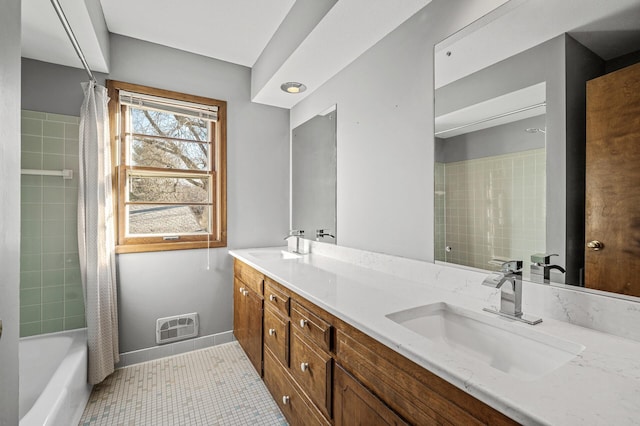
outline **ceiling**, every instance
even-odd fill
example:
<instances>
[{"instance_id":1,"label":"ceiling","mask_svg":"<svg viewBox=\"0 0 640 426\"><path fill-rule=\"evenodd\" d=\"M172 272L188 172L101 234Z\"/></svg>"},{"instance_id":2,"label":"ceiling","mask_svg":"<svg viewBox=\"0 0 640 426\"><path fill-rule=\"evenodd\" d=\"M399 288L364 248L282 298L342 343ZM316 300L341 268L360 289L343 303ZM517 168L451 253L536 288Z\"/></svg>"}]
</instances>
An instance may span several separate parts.
<instances>
[{"instance_id":1,"label":"ceiling","mask_svg":"<svg viewBox=\"0 0 640 426\"><path fill-rule=\"evenodd\" d=\"M253 73L259 75L259 79L252 78L252 101L288 108L297 104L432 0L404 0L400 2L380 0L185 0L180 2L165 0L59 0L62 7L92 70L109 73L109 33L118 34L253 68ZM43 61L79 68L81 65L51 5L50 0L24 0L22 4L22 56ZM306 92L294 96L280 91L280 85L287 81L300 81L309 88Z\"/></svg>"},{"instance_id":2,"label":"ceiling","mask_svg":"<svg viewBox=\"0 0 640 426\"><path fill-rule=\"evenodd\" d=\"M246 66L252 67L260 54L294 4L294 0L190 0L186 1L164 0L100 0L109 31L114 33L155 43Z\"/></svg>"}]
</instances>

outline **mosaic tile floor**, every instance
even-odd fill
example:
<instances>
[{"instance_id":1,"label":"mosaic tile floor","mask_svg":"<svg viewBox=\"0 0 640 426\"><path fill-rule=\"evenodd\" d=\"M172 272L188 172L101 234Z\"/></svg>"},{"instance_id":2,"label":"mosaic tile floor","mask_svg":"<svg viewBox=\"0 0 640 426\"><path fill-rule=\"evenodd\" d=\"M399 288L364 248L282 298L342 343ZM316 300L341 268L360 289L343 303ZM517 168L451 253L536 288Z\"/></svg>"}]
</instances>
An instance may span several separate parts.
<instances>
[{"instance_id":1,"label":"mosaic tile floor","mask_svg":"<svg viewBox=\"0 0 640 426\"><path fill-rule=\"evenodd\" d=\"M126 367L116 371L102 383L95 386L80 422L80 426L143 425L286 425L286 421L261 380L237 342L227 344Z\"/></svg>"}]
</instances>

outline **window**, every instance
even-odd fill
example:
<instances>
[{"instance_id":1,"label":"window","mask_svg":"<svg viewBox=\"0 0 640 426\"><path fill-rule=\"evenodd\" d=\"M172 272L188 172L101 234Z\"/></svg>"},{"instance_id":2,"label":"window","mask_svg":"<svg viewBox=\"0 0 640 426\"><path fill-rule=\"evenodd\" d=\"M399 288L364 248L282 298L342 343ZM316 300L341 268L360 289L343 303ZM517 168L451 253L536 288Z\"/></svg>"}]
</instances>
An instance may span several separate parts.
<instances>
[{"instance_id":1,"label":"window","mask_svg":"<svg viewBox=\"0 0 640 426\"><path fill-rule=\"evenodd\" d=\"M214 247L226 247L226 102L217 100L109 80L107 84L110 100L110 119L113 157L115 161L114 188L118 195L117 204L118 253Z\"/></svg>"}]
</instances>

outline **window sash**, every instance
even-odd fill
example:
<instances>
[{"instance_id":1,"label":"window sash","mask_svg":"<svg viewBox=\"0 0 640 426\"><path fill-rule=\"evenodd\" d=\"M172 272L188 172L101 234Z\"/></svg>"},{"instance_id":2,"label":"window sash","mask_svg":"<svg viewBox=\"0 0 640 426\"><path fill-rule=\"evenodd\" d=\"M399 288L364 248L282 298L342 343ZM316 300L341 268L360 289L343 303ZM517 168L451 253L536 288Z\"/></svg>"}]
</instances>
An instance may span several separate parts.
<instances>
[{"instance_id":1,"label":"window sash","mask_svg":"<svg viewBox=\"0 0 640 426\"><path fill-rule=\"evenodd\" d=\"M185 232L171 232L170 235L200 235L214 234L215 210L215 183L216 185L215 173L207 172L203 173L170 171L162 169L143 169L123 167L124 173L123 172L124 184L122 187L122 205L125 210L124 233L124 238L156 236L160 237L163 235L155 234L147 234L131 233L130 230L129 218L130 206L204 206L209 207L208 216L207 220L208 224L207 228L210 232L199 232L195 233ZM131 179L137 177L142 178L199 179L207 180L207 202L183 201L163 201L157 200L133 201L130 199L131 191Z\"/></svg>"},{"instance_id":2,"label":"window sash","mask_svg":"<svg viewBox=\"0 0 640 426\"><path fill-rule=\"evenodd\" d=\"M132 116L129 105L121 105L121 134L120 132L121 144L122 162L128 166L132 166L133 161L132 156L132 146L134 139L139 138L159 139L181 143L207 144L208 148L207 165L206 169L186 169L189 170L204 170L208 172L215 170L216 158L215 159L216 149L215 144L216 122L209 122L208 127L208 139L204 141L176 138L159 135L141 134L133 132ZM183 170L181 169L169 169L172 170ZM162 109L157 111L165 112Z\"/></svg>"}]
</instances>

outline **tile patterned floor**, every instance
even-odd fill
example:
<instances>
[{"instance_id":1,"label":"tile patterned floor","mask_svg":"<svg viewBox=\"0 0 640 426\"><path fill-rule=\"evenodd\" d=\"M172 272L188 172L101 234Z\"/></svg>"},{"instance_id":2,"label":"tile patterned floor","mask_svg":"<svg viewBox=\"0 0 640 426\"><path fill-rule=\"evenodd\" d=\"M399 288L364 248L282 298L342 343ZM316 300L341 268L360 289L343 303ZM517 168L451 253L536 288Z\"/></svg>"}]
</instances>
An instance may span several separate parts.
<instances>
[{"instance_id":1,"label":"tile patterned floor","mask_svg":"<svg viewBox=\"0 0 640 426\"><path fill-rule=\"evenodd\" d=\"M286 421L261 380L237 342L227 344L135 365L117 370L101 384L95 386L80 422L80 426L143 425L287 425Z\"/></svg>"}]
</instances>

